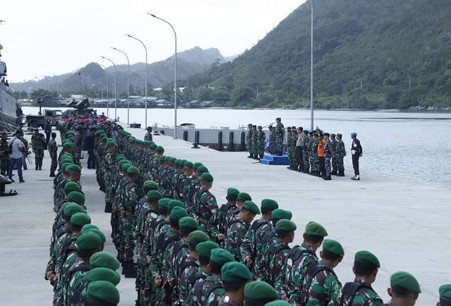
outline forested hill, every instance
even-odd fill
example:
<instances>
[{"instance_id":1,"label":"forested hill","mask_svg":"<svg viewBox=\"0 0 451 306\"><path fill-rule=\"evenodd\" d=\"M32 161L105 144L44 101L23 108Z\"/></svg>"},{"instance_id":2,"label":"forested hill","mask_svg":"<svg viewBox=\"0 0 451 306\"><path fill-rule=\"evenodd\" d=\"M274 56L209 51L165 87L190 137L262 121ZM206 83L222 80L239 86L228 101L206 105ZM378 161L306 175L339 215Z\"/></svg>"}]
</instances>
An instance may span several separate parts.
<instances>
[{"instance_id":1,"label":"forested hill","mask_svg":"<svg viewBox=\"0 0 451 306\"><path fill-rule=\"evenodd\" d=\"M451 6L449 0L314 0L314 84L316 105L325 108L335 107L368 109L381 108L405 108L417 105L451 107ZM192 99L214 100L217 105L245 107L278 106L303 107L309 105L310 79L310 2L306 2L292 13L252 48L230 63L226 63L185 79L181 84L189 86L183 93Z\"/></svg>"}]
</instances>

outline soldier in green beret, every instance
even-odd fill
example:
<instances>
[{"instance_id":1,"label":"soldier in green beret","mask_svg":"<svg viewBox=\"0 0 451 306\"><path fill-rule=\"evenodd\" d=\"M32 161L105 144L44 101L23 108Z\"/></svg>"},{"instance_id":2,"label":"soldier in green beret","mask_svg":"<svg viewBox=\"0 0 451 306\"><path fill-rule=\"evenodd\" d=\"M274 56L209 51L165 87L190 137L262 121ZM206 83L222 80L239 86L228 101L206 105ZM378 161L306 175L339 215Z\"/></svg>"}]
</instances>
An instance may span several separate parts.
<instances>
[{"instance_id":1,"label":"soldier in green beret","mask_svg":"<svg viewBox=\"0 0 451 306\"><path fill-rule=\"evenodd\" d=\"M97 268L101 267L110 269L115 271L120 267L120 263L115 256L105 251L99 251L101 252L97 252L91 256L89 263L93 268Z\"/></svg>"},{"instance_id":2,"label":"soldier in green beret","mask_svg":"<svg viewBox=\"0 0 451 306\"><path fill-rule=\"evenodd\" d=\"M119 292L115 286L111 282L107 281L96 281L89 283L86 289L83 293L84 305L87 306L101 305L106 306L114 306L119 304L120 299Z\"/></svg>"},{"instance_id":3,"label":"soldier in green beret","mask_svg":"<svg viewBox=\"0 0 451 306\"><path fill-rule=\"evenodd\" d=\"M390 306L394 306L398 305L403 306L411 306L415 305L419 295L421 292L420 286L418 282L414 276L407 272L399 271L391 275L390 280L390 287L386 290L391 298L390 302L384 305Z\"/></svg>"},{"instance_id":4,"label":"soldier in green beret","mask_svg":"<svg viewBox=\"0 0 451 306\"><path fill-rule=\"evenodd\" d=\"M278 209L278 205L277 201L270 199L263 199L261 202L261 208L262 218L254 221L247 232L243 240L241 250L241 257L249 269L253 269L253 273L257 279L260 279L261 261L264 254L264 240L267 235L273 231L273 228L271 223L272 213L275 209Z\"/></svg>"},{"instance_id":5,"label":"soldier in green beret","mask_svg":"<svg viewBox=\"0 0 451 306\"><path fill-rule=\"evenodd\" d=\"M320 247L324 239L328 234L323 226L315 222L309 222L306 226L303 236L303 243L299 246L292 247L292 250L285 263L281 273L277 278L275 287L280 296L284 297L283 299L288 298L291 303L301 303L301 289L308 267L317 263L318 259L315 251Z\"/></svg>"},{"instance_id":6,"label":"soldier in green beret","mask_svg":"<svg viewBox=\"0 0 451 306\"><path fill-rule=\"evenodd\" d=\"M237 200L239 192L236 188L228 188L226 197L227 203L223 204L216 212L216 213L211 216L210 222L211 236L215 238L218 243L222 243L225 237L227 226L227 215L229 211L237 208Z\"/></svg>"},{"instance_id":7,"label":"soldier in green beret","mask_svg":"<svg viewBox=\"0 0 451 306\"><path fill-rule=\"evenodd\" d=\"M342 261L344 254L343 248L339 242L331 239L324 239L322 250L320 253L321 261L316 265L312 265L307 271L302 288L301 297L304 304L310 306L317 305L339 305L342 286L337 277L333 269Z\"/></svg>"},{"instance_id":8,"label":"soldier in green beret","mask_svg":"<svg viewBox=\"0 0 451 306\"><path fill-rule=\"evenodd\" d=\"M210 234L209 221L216 212L218 208L217 202L215 196L209 191L213 185L213 176L207 172L202 174L201 179L201 187L196 193L193 198L193 207L191 211L194 218L198 221L200 228L206 232Z\"/></svg>"},{"instance_id":9,"label":"soldier in green beret","mask_svg":"<svg viewBox=\"0 0 451 306\"><path fill-rule=\"evenodd\" d=\"M119 284L121 278L119 274L115 271L107 268L100 267L98 268L94 268L91 270L85 273L84 277L85 277L87 284L87 285L92 282L97 281L107 281L111 283L115 286Z\"/></svg>"},{"instance_id":10,"label":"soldier in green beret","mask_svg":"<svg viewBox=\"0 0 451 306\"><path fill-rule=\"evenodd\" d=\"M439 289L439 293L440 299L438 303L437 302L437 306L451 306L451 284L444 284L446 285L442 285Z\"/></svg>"},{"instance_id":11,"label":"soldier in green beret","mask_svg":"<svg viewBox=\"0 0 451 306\"><path fill-rule=\"evenodd\" d=\"M272 302L270 302L265 304L265 306L290 306L291 304L285 301L281 300L276 300Z\"/></svg>"},{"instance_id":12,"label":"soldier in green beret","mask_svg":"<svg viewBox=\"0 0 451 306\"><path fill-rule=\"evenodd\" d=\"M244 294L244 305L248 305L263 306L268 303L277 300L278 296L274 288L269 284L263 281L253 281L245 285Z\"/></svg>"},{"instance_id":13,"label":"soldier in green beret","mask_svg":"<svg viewBox=\"0 0 451 306\"><path fill-rule=\"evenodd\" d=\"M354 282L350 282L345 284L342 290L342 293L340 301L341 305L351 305L355 306L360 305L365 305L376 306L383 305L383 301L370 285L375 282L380 265L379 261L375 255L368 251L360 251L355 254L353 270L355 277Z\"/></svg>"},{"instance_id":14,"label":"soldier in green beret","mask_svg":"<svg viewBox=\"0 0 451 306\"><path fill-rule=\"evenodd\" d=\"M221 271L221 278L225 292L225 296L223 300L219 302L218 306L233 306L242 305L244 300L244 287L248 282L253 280L253 275L245 265L241 263L237 262L228 262L222 266Z\"/></svg>"}]
</instances>

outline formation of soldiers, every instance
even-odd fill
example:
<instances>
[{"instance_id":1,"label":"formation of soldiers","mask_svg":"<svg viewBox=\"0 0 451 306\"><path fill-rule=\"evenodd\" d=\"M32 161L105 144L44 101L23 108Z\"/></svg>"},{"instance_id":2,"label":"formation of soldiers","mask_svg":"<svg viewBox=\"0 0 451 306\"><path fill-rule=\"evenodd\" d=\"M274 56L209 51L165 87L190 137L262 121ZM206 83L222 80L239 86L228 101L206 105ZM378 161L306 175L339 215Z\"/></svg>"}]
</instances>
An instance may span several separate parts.
<instances>
[{"instance_id":1,"label":"formation of soldiers","mask_svg":"<svg viewBox=\"0 0 451 306\"><path fill-rule=\"evenodd\" d=\"M96 173L100 189L105 192L105 211L111 213L112 239L118 253L117 258L109 258L115 264L105 268L115 271L121 264L124 277L136 277L137 305L355 305L383 305L383 301L371 286L375 281L381 264L373 253L362 249L354 255L353 271L356 279L342 285L333 269L343 260L346 251L338 241L326 238L329 232L320 224L312 221L305 225L302 245L292 245L297 225L291 221L292 213L281 208L275 199L263 199L258 206L249 194L230 187L226 192L227 202L219 207L215 197L210 191L215 180L204 165L164 155L164 148L151 141L138 140L118 126L110 122L97 126L95 143ZM57 214L53 233L51 258L45 277L55 284L56 305L76 305L75 297L84 299L84 305L113 305L118 302L118 294L114 291L117 300L95 304L86 300L106 298L88 294L104 290L89 290L94 283L96 289L103 286L112 292L118 276L112 272L107 279L90 283L92 277L88 273L98 268L92 261L102 248L102 239L100 230L90 225L79 180L81 168L71 156L75 149L69 133L63 130L65 136L64 151L59 158L61 171L55 180L55 210ZM418 281L409 272L392 273L388 290L391 300L387 305L414 305L421 291ZM440 288L441 305L449 305L451 298L451 284ZM85 288L85 294L77 294L79 286ZM61 224L69 224L66 230ZM59 231L68 231L61 235Z\"/></svg>"}]
</instances>

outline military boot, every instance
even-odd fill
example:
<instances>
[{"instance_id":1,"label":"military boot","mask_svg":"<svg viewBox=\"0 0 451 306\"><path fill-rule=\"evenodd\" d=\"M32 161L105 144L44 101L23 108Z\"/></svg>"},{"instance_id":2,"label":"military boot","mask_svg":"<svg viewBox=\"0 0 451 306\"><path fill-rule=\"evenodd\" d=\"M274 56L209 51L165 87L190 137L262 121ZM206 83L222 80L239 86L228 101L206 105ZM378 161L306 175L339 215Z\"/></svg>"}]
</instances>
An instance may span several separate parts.
<instances>
[{"instance_id":1,"label":"military boot","mask_svg":"<svg viewBox=\"0 0 451 306\"><path fill-rule=\"evenodd\" d=\"M112 203L110 202L106 202L105 205L105 213L111 213L112 211Z\"/></svg>"},{"instance_id":2,"label":"military boot","mask_svg":"<svg viewBox=\"0 0 451 306\"><path fill-rule=\"evenodd\" d=\"M124 266L123 271L124 277L127 278L136 278L137 276L137 269L134 263L132 262L126 262L122 265Z\"/></svg>"}]
</instances>

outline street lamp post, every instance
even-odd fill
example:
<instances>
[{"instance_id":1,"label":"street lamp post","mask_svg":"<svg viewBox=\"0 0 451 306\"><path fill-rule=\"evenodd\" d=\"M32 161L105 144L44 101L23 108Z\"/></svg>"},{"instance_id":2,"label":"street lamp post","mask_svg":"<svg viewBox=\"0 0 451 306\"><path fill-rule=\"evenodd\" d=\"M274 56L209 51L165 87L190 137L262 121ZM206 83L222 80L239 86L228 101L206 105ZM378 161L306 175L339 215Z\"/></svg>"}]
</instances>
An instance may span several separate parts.
<instances>
[{"instance_id":1,"label":"street lamp post","mask_svg":"<svg viewBox=\"0 0 451 306\"><path fill-rule=\"evenodd\" d=\"M114 120L116 121L117 117L117 72L115 63L110 59L106 57L102 56L99 56L102 58L112 63L114 67L114 79L115 79L114 83L115 97L114 104L115 112L115 116Z\"/></svg>"},{"instance_id":2,"label":"street lamp post","mask_svg":"<svg viewBox=\"0 0 451 306\"><path fill-rule=\"evenodd\" d=\"M107 88L106 93L107 109L107 118L109 115L109 79L108 72L106 70L106 66L103 65L99 63L99 64L104 70L106 74L106 78Z\"/></svg>"},{"instance_id":3,"label":"street lamp post","mask_svg":"<svg viewBox=\"0 0 451 306\"><path fill-rule=\"evenodd\" d=\"M174 139L177 139L177 35L175 29L171 23L164 19L157 16L153 14L148 13L148 15L164 22L170 26L174 34L175 42L174 64L174 69L175 73L174 78Z\"/></svg>"},{"instance_id":4,"label":"street lamp post","mask_svg":"<svg viewBox=\"0 0 451 306\"><path fill-rule=\"evenodd\" d=\"M124 34L127 36L141 43L144 48L145 52L145 128L147 128L147 103L148 105L147 96L147 89L148 85L147 80L148 60L148 53L147 48L143 41L139 39L134 36L128 34Z\"/></svg>"},{"instance_id":5,"label":"street lamp post","mask_svg":"<svg viewBox=\"0 0 451 306\"><path fill-rule=\"evenodd\" d=\"M311 131L313 131L314 127L314 110L313 91L313 59L314 61L313 54L313 17L314 19L313 10L313 0L310 0L311 10L311 51L310 76L310 80L311 86L310 90L311 114Z\"/></svg>"},{"instance_id":6,"label":"street lamp post","mask_svg":"<svg viewBox=\"0 0 451 306\"><path fill-rule=\"evenodd\" d=\"M129 115L130 109L129 111L130 101L130 63L129 58L127 54L125 52L114 47L111 48L121 53L125 56L127 60L128 70L128 75L127 96L127 124L129 124Z\"/></svg>"}]
</instances>

